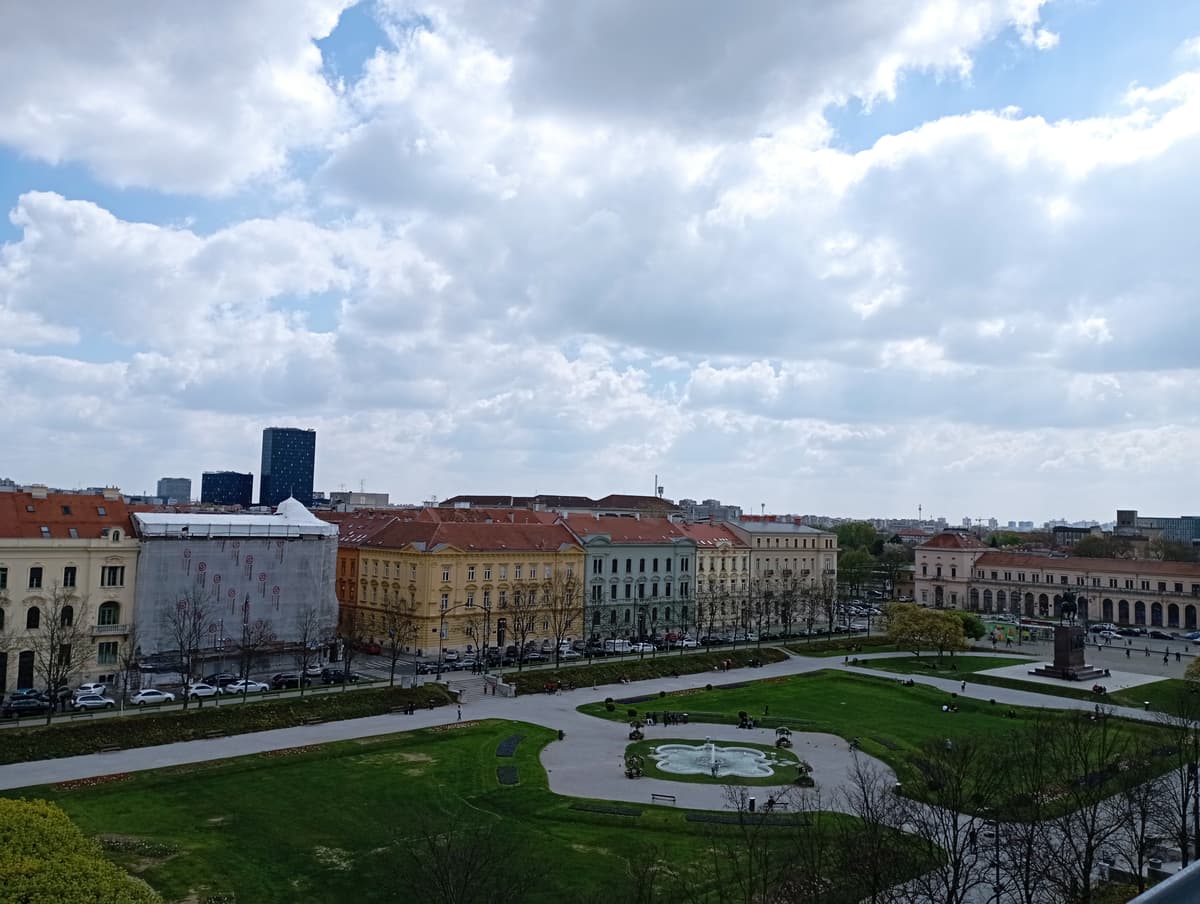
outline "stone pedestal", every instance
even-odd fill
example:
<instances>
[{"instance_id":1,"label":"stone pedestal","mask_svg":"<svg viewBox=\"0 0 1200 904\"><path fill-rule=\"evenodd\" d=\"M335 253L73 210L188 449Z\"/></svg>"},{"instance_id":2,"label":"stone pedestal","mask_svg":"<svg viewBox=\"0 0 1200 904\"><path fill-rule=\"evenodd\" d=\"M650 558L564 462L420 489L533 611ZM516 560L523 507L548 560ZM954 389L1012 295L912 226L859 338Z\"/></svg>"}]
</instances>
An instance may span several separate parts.
<instances>
[{"instance_id":1,"label":"stone pedestal","mask_svg":"<svg viewBox=\"0 0 1200 904\"><path fill-rule=\"evenodd\" d=\"M1085 664L1086 634L1083 628L1078 626L1059 626L1055 628L1054 643L1054 662L1030 671L1035 675L1073 681L1085 681L1104 677L1104 670Z\"/></svg>"}]
</instances>

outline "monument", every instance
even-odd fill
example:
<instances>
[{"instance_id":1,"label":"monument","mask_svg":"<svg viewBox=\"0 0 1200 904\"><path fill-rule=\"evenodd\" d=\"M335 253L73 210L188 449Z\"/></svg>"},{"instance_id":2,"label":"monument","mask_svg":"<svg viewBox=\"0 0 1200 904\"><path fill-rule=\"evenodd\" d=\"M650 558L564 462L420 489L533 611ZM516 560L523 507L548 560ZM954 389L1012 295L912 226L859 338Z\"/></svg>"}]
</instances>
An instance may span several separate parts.
<instances>
[{"instance_id":1,"label":"monument","mask_svg":"<svg viewBox=\"0 0 1200 904\"><path fill-rule=\"evenodd\" d=\"M1086 681L1104 677L1104 670L1089 665L1085 662L1086 642L1085 628L1074 623L1077 610L1076 595L1069 591L1056 599L1060 604L1060 625L1054 628L1054 662L1032 670L1029 674L1071 681Z\"/></svg>"}]
</instances>

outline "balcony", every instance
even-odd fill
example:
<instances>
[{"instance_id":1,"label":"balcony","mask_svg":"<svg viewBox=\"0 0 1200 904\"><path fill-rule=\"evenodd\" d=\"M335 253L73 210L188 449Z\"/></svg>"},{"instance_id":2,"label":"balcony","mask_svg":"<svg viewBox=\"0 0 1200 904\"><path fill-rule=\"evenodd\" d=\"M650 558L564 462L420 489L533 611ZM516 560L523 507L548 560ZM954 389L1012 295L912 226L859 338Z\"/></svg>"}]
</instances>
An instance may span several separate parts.
<instances>
[{"instance_id":1,"label":"balcony","mask_svg":"<svg viewBox=\"0 0 1200 904\"><path fill-rule=\"evenodd\" d=\"M129 633L129 625L125 624L112 624L110 625L93 625L90 630L93 636L104 635L121 635Z\"/></svg>"}]
</instances>

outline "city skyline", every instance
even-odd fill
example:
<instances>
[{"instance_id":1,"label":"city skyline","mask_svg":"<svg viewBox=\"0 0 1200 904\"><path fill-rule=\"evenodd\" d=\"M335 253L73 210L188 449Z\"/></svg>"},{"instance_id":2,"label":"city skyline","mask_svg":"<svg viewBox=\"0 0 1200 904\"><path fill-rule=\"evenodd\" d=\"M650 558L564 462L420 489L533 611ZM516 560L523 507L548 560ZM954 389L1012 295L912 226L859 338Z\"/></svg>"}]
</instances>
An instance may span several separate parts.
<instances>
[{"instance_id":1,"label":"city skyline","mask_svg":"<svg viewBox=\"0 0 1200 904\"><path fill-rule=\"evenodd\" d=\"M9 422L3 472L17 481L153 492L158 477L230 468L258 475L262 428L301 423L322 436L314 486L373 489L410 502L468 492L650 493L655 473L671 498L714 496L756 511L913 518L918 508L947 518L1111 520L1117 508L1186 516L1199 431L1194 233L1188 215L1200 203L1200 6L1054 0L906 0L892 4L764 3L749 17L720 4L556 4L522 0L502 14L478 1L251 0L214 8L133 9L61 17L51 6L23 5L0 37L0 365ZM203 53L175 54L179 34Z\"/></svg>"}]
</instances>

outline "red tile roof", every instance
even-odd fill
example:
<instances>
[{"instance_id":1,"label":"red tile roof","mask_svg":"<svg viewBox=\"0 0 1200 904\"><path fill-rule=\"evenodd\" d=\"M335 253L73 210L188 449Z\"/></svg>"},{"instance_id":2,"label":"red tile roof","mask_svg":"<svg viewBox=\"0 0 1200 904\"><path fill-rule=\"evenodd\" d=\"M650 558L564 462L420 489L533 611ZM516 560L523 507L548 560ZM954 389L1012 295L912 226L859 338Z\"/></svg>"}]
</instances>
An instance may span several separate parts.
<instances>
[{"instance_id":1,"label":"red tile roof","mask_svg":"<svg viewBox=\"0 0 1200 904\"><path fill-rule=\"evenodd\" d=\"M946 531L935 536L917 548L924 549L988 549L987 545L971 534L953 531Z\"/></svg>"},{"instance_id":2,"label":"red tile roof","mask_svg":"<svg viewBox=\"0 0 1200 904\"><path fill-rule=\"evenodd\" d=\"M360 545L370 548L401 549L412 544L429 551L446 545L466 551L556 551L565 546L578 547L578 543L572 534L561 524L492 522L457 522L441 523L425 521L408 522L396 520L366 539Z\"/></svg>"},{"instance_id":3,"label":"red tile roof","mask_svg":"<svg viewBox=\"0 0 1200 904\"><path fill-rule=\"evenodd\" d=\"M734 547L743 548L749 547L733 529L722 523L701 522L680 524L679 527L684 534L694 540L699 548L712 548L725 541Z\"/></svg>"},{"instance_id":4,"label":"red tile roof","mask_svg":"<svg viewBox=\"0 0 1200 904\"><path fill-rule=\"evenodd\" d=\"M579 537L586 538L607 534L613 543L624 543L665 544L686 536L679 526L664 518L648 517L636 518L632 517L600 516L585 513L571 515L565 519L568 528Z\"/></svg>"},{"instance_id":5,"label":"red tile roof","mask_svg":"<svg viewBox=\"0 0 1200 904\"><path fill-rule=\"evenodd\" d=\"M1144 559L1104 558L1069 556L1064 557L1032 554L991 551L983 554L976 561L975 568L1022 568L1041 571L1079 571L1119 573L1144 576L1148 579L1173 577L1200 580L1200 563L1175 562ZM1116 588L1101 588L1111 595L1118 592Z\"/></svg>"},{"instance_id":6,"label":"red tile roof","mask_svg":"<svg viewBox=\"0 0 1200 904\"><path fill-rule=\"evenodd\" d=\"M678 511L678 506L671 502L655 496L620 494L611 494L595 501L595 507L602 509L614 508L644 511Z\"/></svg>"},{"instance_id":7,"label":"red tile roof","mask_svg":"<svg viewBox=\"0 0 1200 904\"><path fill-rule=\"evenodd\" d=\"M135 536L129 508L122 498L109 499L97 494L47 492L43 498L38 498L34 493L20 491L16 492L0 492L0 538L11 539L25 538L42 539L100 539L105 528L119 528ZM70 530L75 529L76 537L71 536Z\"/></svg>"},{"instance_id":8,"label":"red tile roof","mask_svg":"<svg viewBox=\"0 0 1200 904\"><path fill-rule=\"evenodd\" d=\"M420 519L442 523L488 523L493 522L543 524L554 524L560 516L557 512L514 508L481 507L459 508L440 506L438 507L427 507L421 510Z\"/></svg>"}]
</instances>

